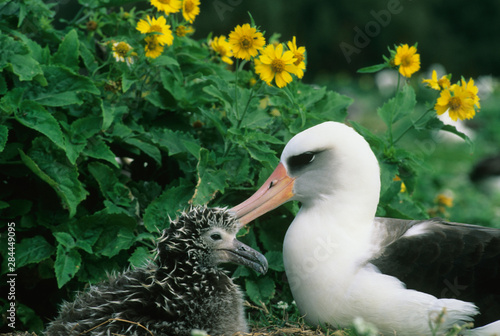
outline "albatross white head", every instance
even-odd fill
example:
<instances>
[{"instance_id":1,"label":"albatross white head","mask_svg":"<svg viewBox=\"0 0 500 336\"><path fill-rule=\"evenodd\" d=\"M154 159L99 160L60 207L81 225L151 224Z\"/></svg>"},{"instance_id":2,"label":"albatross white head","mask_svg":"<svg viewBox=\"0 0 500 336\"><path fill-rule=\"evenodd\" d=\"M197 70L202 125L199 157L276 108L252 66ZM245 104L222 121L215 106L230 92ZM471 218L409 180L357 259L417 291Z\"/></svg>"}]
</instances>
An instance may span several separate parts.
<instances>
[{"instance_id":1,"label":"albatross white head","mask_svg":"<svg viewBox=\"0 0 500 336\"><path fill-rule=\"evenodd\" d=\"M349 222L370 221L374 218L379 199L380 187L380 174L377 160L365 139L351 128L343 124L335 122L326 122L310 128L294 136L285 147L281 156L281 162L261 188L247 200L232 209L242 223L247 223L267 212L290 200L300 201L302 205L301 211L333 214L340 219L345 216L350 218Z\"/></svg>"}]
</instances>

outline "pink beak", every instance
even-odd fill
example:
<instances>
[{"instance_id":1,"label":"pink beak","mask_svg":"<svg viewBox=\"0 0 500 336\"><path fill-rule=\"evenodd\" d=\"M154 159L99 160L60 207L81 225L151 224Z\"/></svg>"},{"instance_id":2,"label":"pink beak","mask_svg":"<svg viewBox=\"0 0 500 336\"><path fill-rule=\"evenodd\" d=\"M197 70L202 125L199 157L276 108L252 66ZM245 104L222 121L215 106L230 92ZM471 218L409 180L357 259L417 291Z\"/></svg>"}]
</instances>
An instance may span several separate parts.
<instances>
[{"instance_id":1,"label":"pink beak","mask_svg":"<svg viewBox=\"0 0 500 336\"><path fill-rule=\"evenodd\" d=\"M294 195L293 190L295 179L288 176L287 172L283 164L281 162L262 186L249 198L245 201L229 210L236 214L237 219L240 221L241 225L244 225L272 210L291 199Z\"/></svg>"}]
</instances>

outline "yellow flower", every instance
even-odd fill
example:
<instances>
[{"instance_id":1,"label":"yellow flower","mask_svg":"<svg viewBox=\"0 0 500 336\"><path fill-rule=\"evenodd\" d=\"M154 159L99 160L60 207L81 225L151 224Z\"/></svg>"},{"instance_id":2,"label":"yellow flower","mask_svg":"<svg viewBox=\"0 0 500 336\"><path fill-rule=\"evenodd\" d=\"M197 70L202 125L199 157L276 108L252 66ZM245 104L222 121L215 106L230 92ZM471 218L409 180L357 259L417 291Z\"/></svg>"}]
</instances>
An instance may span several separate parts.
<instances>
[{"instance_id":1,"label":"yellow flower","mask_svg":"<svg viewBox=\"0 0 500 336\"><path fill-rule=\"evenodd\" d=\"M416 53L417 49L413 46L409 48L407 44L397 47L396 52L394 59L394 64L399 67L400 74L408 78L410 78L413 73L417 72L420 68L420 55Z\"/></svg>"},{"instance_id":2,"label":"yellow flower","mask_svg":"<svg viewBox=\"0 0 500 336\"><path fill-rule=\"evenodd\" d=\"M224 35L220 35L222 36L216 37L209 43L209 44L212 49L221 56L221 60L226 63L231 65L232 63L233 65L233 61L230 57L234 56L231 50L231 46Z\"/></svg>"},{"instance_id":3,"label":"yellow flower","mask_svg":"<svg viewBox=\"0 0 500 336\"><path fill-rule=\"evenodd\" d=\"M130 65L134 63L134 59L130 56L133 56L138 55L134 52L130 52L134 49L127 43L125 42L115 42L112 47L113 55L113 56L117 62L126 62L126 64L130 66Z\"/></svg>"},{"instance_id":4,"label":"yellow flower","mask_svg":"<svg viewBox=\"0 0 500 336\"><path fill-rule=\"evenodd\" d=\"M248 24L244 24L243 26L238 25L229 35L229 42L231 45L234 56L241 59L250 60L250 58L256 56L259 50L262 50L265 44L265 40L261 32L257 32L256 28L252 27Z\"/></svg>"},{"instance_id":5,"label":"yellow flower","mask_svg":"<svg viewBox=\"0 0 500 336\"><path fill-rule=\"evenodd\" d=\"M157 19L153 17L147 16L147 21L143 20L139 21L136 28L138 30L143 34L154 33L159 33L155 35L155 40L162 46L166 44L171 46L173 42L173 35L169 25L166 24L166 19L162 16Z\"/></svg>"},{"instance_id":6,"label":"yellow flower","mask_svg":"<svg viewBox=\"0 0 500 336\"><path fill-rule=\"evenodd\" d=\"M441 94L436 103L435 108L438 115L443 115L447 110L450 117L453 121L459 120L469 119L473 118L476 112L474 108L474 100L470 97L470 93L465 88L455 84L448 89L441 90Z\"/></svg>"},{"instance_id":7,"label":"yellow flower","mask_svg":"<svg viewBox=\"0 0 500 336\"><path fill-rule=\"evenodd\" d=\"M477 86L474 85L474 80L471 78L468 83L463 79L461 81L463 87L466 91L471 99L474 101L474 105L479 109L480 109L480 105L479 101L480 99L477 94L478 94L478 90Z\"/></svg>"},{"instance_id":8,"label":"yellow flower","mask_svg":"<svg viewBox=\"0 0 500 336\"><path fill-rule=\"evenodd\" d=\"M303 77L305 68L306 68L304 60L305 60L305 47L301 47L297 48L296 43L296 37L294 36L292 40L287 43L288 46L290 50L293 54L296 60L294 64L297 68L296 73L295 73L299 79Z\"/></svg>"},{"instance_id":9,"label":"yellow flower","mask_svg":"<svg viewBox=\"0 0 500 336\"><path fill-rule=\"evenodd\" d=\"M169 14L178 12L181 8L182 5L181 0L150 0L151 4L156 7L159 12L164 11L166 15L170 15Z\"/></svg>"},{"instance_id":10,"label":"yellow flower","mask_svg":"<svg viewBox=\"0 0 500 336\"><path fill-rule=\"evenodd\" d=\"M292 77L290 73L295 74L297 71L297 66L295 65L296 59L292 51L287 51L283 52L283 45L281 44L275 47L273 44L266 46L258 60L255 61L255 70L257 74L259 74L261 79L271 86L271 81L274 79L277 86L281 88L285 86L292 81Z\"/></svg>"},{"instance_id":11,"label":"yellow flower","mask_svg":"<svg viewBox=\"0 0 500 336\"><path fill-rule=\"evenodd\" d=\"M183 0L182 9L182 13L185 20L191 23L193 23L193 22L195 18L200 12L200 1L198 0Z\"/></svg>"},{"instance_id":12,"label":"yellow flower","mask_svg":"<svg viewBox=\"0 0 500 336\"><path fill-rule=\"evenodd\" d=\"M194 32L194 29L190 26L179 25L176 29L175 32L177 36L182 37L187 36L185 35L190 34Z\"/></svg>"},{"instance_id":13,"label":"yellow flower","mask_svg":"<svg viewBox=\"0 0 500 336\"><path fill-rule=\"evenodd\" d=\"M146 44L145 48L146 54L146 56L154 59L161 55L163 52L164 48L159 41L157 35L150 35L152 36L148 36L145 38Z\"/></svg>"},{"instance_id":14,"label":"yellow flower","mask_svg":"<svg viewBox=\"0 0 500 336\"><path fill-rule=\"evenodd\" d=\"M404 193L408 190L407 189L405 184L398 175L396 175L393 180L394 181L401 181L400 192L400 193Z\"/></svg>"},{"instance_id":15,"label":"yellow flower","mask_svg":"<svg viewBox=\"0 0 500 336\"><path fill-rule=\"evenodd\" d=\"M443 76L438 80L437 78L437 74L435 70L433 70L432 77L431 79L426 79L422 80L422 82L427 84L427 86L433 89L438 90L445 89L449 88L450 84L450 81L447 75Z\"/></svg>"},{"instance_id":16,"label":"yellow flower","mask_svg":"<svg viewBox=\"0 0 500 336\"><path fill-rule=\"evenodd\" d=\"M453 205L453 197L447 196L444 194L438 194L438 195L436 198L436 202L439 206L440 205L448 207L452 207Z\"/></svg>"}]
</instances>

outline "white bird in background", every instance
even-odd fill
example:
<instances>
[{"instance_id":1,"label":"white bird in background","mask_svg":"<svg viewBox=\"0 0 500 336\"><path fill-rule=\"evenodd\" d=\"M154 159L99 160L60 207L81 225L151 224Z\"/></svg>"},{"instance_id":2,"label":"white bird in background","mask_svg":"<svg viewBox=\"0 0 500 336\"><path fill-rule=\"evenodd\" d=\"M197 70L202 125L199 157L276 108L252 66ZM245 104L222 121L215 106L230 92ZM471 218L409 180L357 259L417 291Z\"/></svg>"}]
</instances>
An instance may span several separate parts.
<instances>
[{"instance_id":1,"label":"white bird in background","mask_svg":"<svg viewBox=\"0 0 500 336\"><path fill-rule=\"evenodd\" d=\"M475 328L467 332L472 335L500 335L500 229L445 222L437 219L416 221L375 217L380 191L380 173L378 161L365 139L348 126L334 122L327 122L306 130L291 139L283 151L280 164L260 189L246 201L231 209L242 223L247 223L289 200L298 200L301 204L300 210L288 229L284 240L283 255L286 272L295 301L307 322L314 325L327 323L335 327L349 327L357 316L375 325L383 335L432 335L431 326L445 307L442 323L432 328L439 328L438 333L443 333L454 325L474 321Z\"/></svg>"}]
</instances>

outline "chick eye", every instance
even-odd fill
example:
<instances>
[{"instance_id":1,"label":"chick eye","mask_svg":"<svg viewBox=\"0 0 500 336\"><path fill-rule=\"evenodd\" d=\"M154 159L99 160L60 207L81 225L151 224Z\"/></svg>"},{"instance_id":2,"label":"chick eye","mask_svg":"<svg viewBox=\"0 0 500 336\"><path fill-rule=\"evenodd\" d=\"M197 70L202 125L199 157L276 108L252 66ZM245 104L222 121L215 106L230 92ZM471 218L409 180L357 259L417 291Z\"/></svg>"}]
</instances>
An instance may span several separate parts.
<instances>
[{"instance_id":1,"label":"chick eye","mask_svg":"<svg viewBox=\"0 0 500 336\"><path fill-rule=\"evenodd\" d=\"M222 236L218 233L214 233L210 235L210 238L215 241L223 239L222 238Z\"/></svg>"},{"instance_id":2,"label":"chick eye","mask_svg":"<svg viewBox=\"0 0 500 336\"><path fill-rule=\"evenodd\" d=\"M313 161L315 157L315 153L311 152L307 152L291 157L288 160L288 164L289 166L294 168L298 168L312 162Z\"/></svg>"}]
</instances>

